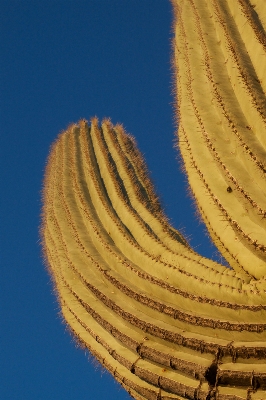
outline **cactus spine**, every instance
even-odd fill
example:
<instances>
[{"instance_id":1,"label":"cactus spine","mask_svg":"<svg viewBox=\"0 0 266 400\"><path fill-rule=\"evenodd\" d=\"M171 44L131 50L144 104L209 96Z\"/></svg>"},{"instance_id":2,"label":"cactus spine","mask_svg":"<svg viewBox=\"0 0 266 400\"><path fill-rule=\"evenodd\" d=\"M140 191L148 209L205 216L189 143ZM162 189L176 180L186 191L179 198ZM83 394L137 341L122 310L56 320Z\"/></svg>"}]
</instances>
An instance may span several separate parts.
<instances>
[{"instance_id":1,"label":"cactus spine","mask_svg":"<svg viewBox=\"0 0 266 400\"><path fill-rule=\"evenodd\" d=\"M176 17L175 63L177 75L179 142L190 184L202 216L216 244L232 266L232 270L200 256L191 249L182 235L168 224L148 176L147 169L132 137L125 133L121 125L113 126L109 120L104 120L101 126L95 118L89 124L84 120L70 127L60 135L51 150L45 175L42 235L45 255L55 282L63 315L75 336L112 374L135 399L167 400L172 399L266 399L266 332L265 195L265 70L265 19L262 1L256 0L255 11L247 0L220 1L172 0Z\"/></svg>"}]
</instances>

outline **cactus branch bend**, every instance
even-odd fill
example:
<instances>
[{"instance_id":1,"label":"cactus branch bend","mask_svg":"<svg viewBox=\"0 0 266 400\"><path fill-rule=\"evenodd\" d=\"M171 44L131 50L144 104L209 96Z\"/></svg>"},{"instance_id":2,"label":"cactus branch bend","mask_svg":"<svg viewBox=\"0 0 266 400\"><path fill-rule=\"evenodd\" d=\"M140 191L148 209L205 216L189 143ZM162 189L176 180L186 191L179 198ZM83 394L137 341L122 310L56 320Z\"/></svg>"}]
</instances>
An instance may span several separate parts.
<instances>
[{"instance_id":1,"label":"cactus branch bend","mask_svg":"<svg viewBox=\"0 0 266 400\"><path fill-rule=\"evenodd\" d=\"M148 175L148 171L132 137L126 133L121 125L113 125L108 119L100 125L95 117L89 124L84 120L69 127L55 142L48 157L43 194L44 200L41 232L45 257L55 284L63 316L79 343L88 349L129 393L134 399L165 400L176 399L223 400L266 399L266 184L266 105L265 101L266 79L266 12L263 0L217 0L173 0L175 33L173 62L175 69L177 99L176 112L179 145L190 185L200 212L213 240L232 268L227 268L194 252L181 234L170 226L163 212Z\"/></svg>"}]
</instances>

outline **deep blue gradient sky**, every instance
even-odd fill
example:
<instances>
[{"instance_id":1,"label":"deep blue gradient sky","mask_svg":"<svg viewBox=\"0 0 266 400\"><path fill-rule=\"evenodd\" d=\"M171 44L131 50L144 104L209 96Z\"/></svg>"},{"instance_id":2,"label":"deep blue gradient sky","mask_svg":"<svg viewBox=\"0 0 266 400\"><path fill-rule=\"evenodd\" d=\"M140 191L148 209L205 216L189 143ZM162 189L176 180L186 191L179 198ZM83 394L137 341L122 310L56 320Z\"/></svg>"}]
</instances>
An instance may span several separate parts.
<instances>
[{"instance_id":1,"label":"deep blue gradient sky","mask_svg":"<svg viewBox=\"0 0 266 400\"><path fill-rule=\"evenodd\" d=\"M42 261L38 229L40 222L42 181L49 148L59 132L73 122L96 115L100 118L111 117L113 123L122 122L128 132L136 137L139 147L144 154L154 182L165 209L174 226L191 236L191 244L202 254L212 257L215 251L210 245L197 218L191 201L187 194L185 179L180 170L177 151L172 147L175 133L170 59L172 12L170 2L161 0L0 0L0 24L1 28L0 51L0 109L1 131L0 135L1 207L0 269L1 273L1 375L0 398L4 400L86 400L90 399L125 400L130 398L126 392L117 385L107 373L102 374L88 358L81 349L77 348L58 315L58 307L50 279Z\"/></svg>"}]
</instances>

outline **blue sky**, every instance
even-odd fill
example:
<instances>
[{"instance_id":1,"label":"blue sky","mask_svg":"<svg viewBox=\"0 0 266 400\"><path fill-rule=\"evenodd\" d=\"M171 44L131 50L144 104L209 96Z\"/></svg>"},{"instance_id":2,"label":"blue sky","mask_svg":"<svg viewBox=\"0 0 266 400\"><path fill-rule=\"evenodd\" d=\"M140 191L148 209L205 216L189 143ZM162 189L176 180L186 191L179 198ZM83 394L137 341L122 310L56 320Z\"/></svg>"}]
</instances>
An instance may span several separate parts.
<instances>
[{"instance_id":1,"label":"blue sky","mask_svg":"<svg viewBox=\"0 0 266 400\"><path fill-rule=\"evenodd\" d=\"M209 257L215 257L215 250L210 244L197 218L186 188L186 180L180 169L177 152L173 147L175 129L172 88L173 84L170 63L172 28L172 12L170 2L165 0L0 0L0 108L1 132L0 136L1 194L0 270L2 275L1 302L1 377L0 398L16 400L79 400L92 399L125 400L130 398L110 376L95 365L84 351L76 347L60 318L58 307L49 276L42 261L38 229L40 222L42 181L49 148L56 136L72 122L97 115L100 119L111 116L113 123L122 122L127 131L135 136L140 149L145 156L152 177L165 209L173 225L191 238L191 243L196 250Z\"/></svg>"}]
</instances>

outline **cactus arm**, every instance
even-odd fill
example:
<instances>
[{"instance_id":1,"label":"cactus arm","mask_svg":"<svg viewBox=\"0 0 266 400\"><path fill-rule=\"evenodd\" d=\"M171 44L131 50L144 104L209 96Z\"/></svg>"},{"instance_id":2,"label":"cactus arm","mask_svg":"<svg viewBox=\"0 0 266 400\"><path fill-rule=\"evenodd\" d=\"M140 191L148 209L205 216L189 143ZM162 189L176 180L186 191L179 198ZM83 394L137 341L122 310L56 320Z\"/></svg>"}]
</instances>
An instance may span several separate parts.
<instances>
[{"instance_id":1,"label":"cactus arm","mask_svg":"<svg viewBox=\"0 0 266 400\"><path fill-rule=\"evenodd\" d=\"M265 159L265 147L263 143L265 135L264 107L258 105L265 103L263 89L258 82L248 53L243 54L243 44L239 38L231 50L230 28L236 30L238 26L229 13L227 2L220 3L213 1L207 3L195 1L184 2L179 1L176 47L176 56L180 123L179 132L180 145L192 190L195 195L203 217L215 242L229 262L239 272L243 269L257 279L265 275L265 168L263 163ZM247 117L254 122L244 121ZM248 136L252 136L251 140L246 140ZM261 173L257 173L259 165ZM253 179L259 174L258 180ZM244 94L242 87L246 87Z\"/></svg>"},{"instance_id":2,"label":"cactus arm","mask_svg":"<svg viewBox=\"0 0 266 400\"><path fill-rule=\"evenodd\" d=\"M148 175L147 169L134 141L121 126L114 126L107 119L100 126L95 118L90 125L84 120L70 127L60 135L51 150L45 175L42 234L44 251L55 285L64 318L73 334L82 346L87 348L135 399L167 400L172 399L265 399L266 379L266 299L264 239L265 233L264 207L265 203L265 176L263 135L260 129L264 123L263 111L257 107L264 92L263 84L254 81L254 76L263 77L264 70L257 61L257 54L264 49L260 29L263 18L258 22L247 1L224 2L191 0L185 1L173 1L177 17L175 57L178 77L178 105L180 146L192 191L195 195L200 212L213 238L234 269L229 269L194 252L183 237L170 226L163 212ZM240 28L236 54L228 49L231 33L246 21L253 46ZM254 103L256 107L247 119L245 107ZM234 63L239 62L236 67L241 76L233 76ZM242 94L241 83L252 90ZM258 10L262 3L256 1ZM247 75L241 75L242 68Z\"/></svg>"},{"instance_id":3,"label":"cactus arm","mask_svg":"<svg viewBox=\"0 0 266 400\"><path fill-rule=\"evenodd\" d=\"M260 292L247 278L212 262L213 268L195 261L195 253L177 239L174 257L172 249L165 246L164 250L175 263L171 264L156 258L144 249L152 244L140 245L132 235L136 221L140 224L139 235L144 235L151 217L148 207L142 214L142 225L138 214L135 221L124 217L130 208L128 204L115 188L115 182L122 182L121 191L126 191L128 177L124 168L122 155L118 157L108 140L115 137L115 129L109 124L107 129L114 129L107 140L107 133L93 121L90 128L83 120L79 125L73 126L60 136L51 153L46 176L43 234L48 262L52 269L57 286L63 314L75 335L130 392L134 391L145 398L154 398L164 391L176 398L198 392L205 399L212 389L208 371L211 365L219 360L214 354L219 354L230 359L237 357L242 360L231 382L243 382L245 378L241 371L242 365L246 366L246 358L266 352L264 324L260 322L265 320L264 289L263 282ZM138 185L132 185L130 196L131 216L136 216ZM149 233L167 223L160 211L149 226ZM106 141L109 145L107 154L113 154L113 171L108 158L102 156L101 147L103 138L106 134ZM204 278L188 270L193 261ZM149 239L158 245L160 235L151 234ZM219 380L226 379L227 373L220 369ZM120 180L112 176L114 168L120 173ZM250 364L245 373L250 375L254 365ZM114 186L108 191L107 182L112 180ZM147 178L141 180L148 193ZM134 171L140 168L134 165ZM238 344L232 345L232 339Z\"/></svg>"}]
</instances>

